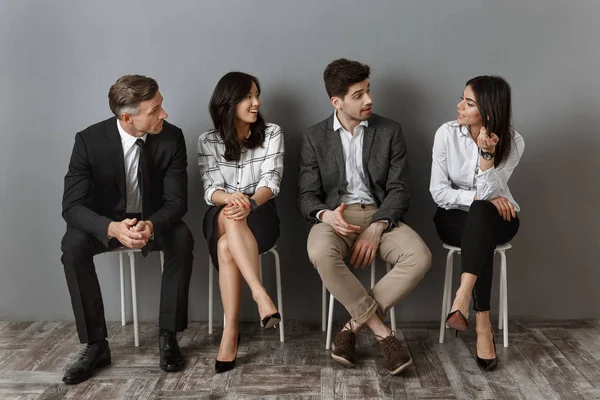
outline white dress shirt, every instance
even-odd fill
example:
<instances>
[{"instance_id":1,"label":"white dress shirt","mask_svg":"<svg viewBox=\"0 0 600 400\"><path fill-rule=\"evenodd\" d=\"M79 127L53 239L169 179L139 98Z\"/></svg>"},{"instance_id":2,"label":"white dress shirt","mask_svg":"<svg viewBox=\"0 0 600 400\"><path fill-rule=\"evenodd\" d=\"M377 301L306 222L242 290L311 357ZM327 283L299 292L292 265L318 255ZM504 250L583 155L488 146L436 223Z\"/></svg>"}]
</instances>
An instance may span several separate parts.
<instances>
[{"instance_id":1,"label":"white dress shirt","mask_svg":"<svg viewBox=\"0 0 600 400\"><path fill-rule=\"evenodd\" d=\"M345 163L345 175L346 179L345 186L345 191L341 197L341 201L347 205L356 204L376 204L366 183L366 178L362 159L363 149L364 130L368 125L368 120L361 121L359 125L355 127L353 135L343 127L337 116L337 112L334 112L333 121L333 130L339 133L342 144ZM327 210L321 210L316 215L317 219L321 220L322 213Z\"/></svg>"},{"instance_id":2,"label":"white dress shirt","mask_svg":"<svg viewBox=\"0 0 600 400\"><path fill-rule=\"evenodd\" d=\"M138 138L129 134L122 128L118 119L117 120L117 125L121 140L124 156L124 160L126 188L126 199L127 203L126 208L126 213L142 213L142 201L138 178L138 170L140 147L135 144ZM146 134L140 138L146 142Z\"/></svg>"},{"instance_id":3,"label":"white dress shirt","mask_svg":"<svg viewBox=\"0 0 600 400\"><path fill-rule=\"evenodd\" d=\"M481 172L479 165L480 158L478 146L471 137L467 126L462 126L456 121L451 121L442 125L435 134L432 156L432 165L430 185L430 192L436 204L445 209L460 209L468 212L476 194L479 200L490 200L499 196L507 198L514 206L516 211L520 212L520 207L512 196L508 186L508 181L519 162L524 150L525 144L522 136L515 131L510 151L506 160L500 165Z\"/></svg>"},{"instance_id":4,"label":"white dress shirt","mask_svg":"<svg viewBox=\"0 0 600 400\"><path fill-rule=\"evenodd\" d=\"M266 123L265 138L262 146L251 149L242 148L239 161L226 161L223 156L225 152L225 145L219 133L215 129L201 134L198 140L198 163L204 190L204 198L207 204L212 206L217 205L211 200L215 190L222 190L228 193L241 192L247 195L252 195L261 187L268 187L272 192L274 197L278 195L283 172L284 152L283 132L279 126L271 123Z\"/></svg>"}]
</instances>

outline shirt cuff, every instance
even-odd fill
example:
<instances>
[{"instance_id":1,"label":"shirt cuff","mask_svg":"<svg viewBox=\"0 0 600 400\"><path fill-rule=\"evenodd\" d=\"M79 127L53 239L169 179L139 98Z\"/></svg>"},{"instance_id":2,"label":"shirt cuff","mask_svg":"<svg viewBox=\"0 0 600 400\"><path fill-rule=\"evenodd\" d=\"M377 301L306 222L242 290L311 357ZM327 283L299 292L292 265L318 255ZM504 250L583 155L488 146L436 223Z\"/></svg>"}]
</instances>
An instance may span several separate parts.
<instances>
[{"instance_id":1,"label":"shirt cuff","mask_svg":"<svg viewBox=\"0 0 600 400\"><path fill-rule=\"evenodd\" d=\"M276 197L279 194L280 186L271 181L267 180L261 180L257 185L256 190L257 190L261 187L265 187L269 188L272 192L272 197Z\"/></svg>"},{"instance_id":2,"label":"shirt cuff","mask_svg":"<svg viewBox=\"0 0 600 400\"><path fill-rule=\"evenodd\" d=\"M385 219L381 219L373 222L379 222L386 223L386 227L385 230L386 230L390 227L391 223L391 220L387 218L383 218Z\"/></svg>"},{"instance_id":3,"label":"shirt cuff","mask_svg":"<svg viewBox=\"0 0 600 400\"><path fill-rule=\"evenodd\" d=\"M460 190L459 188L459 203L460 205L469 206L473 203L475 195L476 195L477 191L473 190L474 191L464 190Z\"/></svg>"},{"instance_id":4,"label":"shirt cuff","mask_svg":"<svg viewBox=\"0 0 600 400\"><path fill-rule=\"evenodd\" d=\"M321 222L323 222L321 218L322 214L326 211L328 210L323 209L325 210L322 210L318 211L316 215L315 216L316 220L317 219Z\"/></svg>"},{"instance_id":5,"label":"shirt cuff","mask_svg":"<svg viewBox=\"0 0 600 400\"><path fill-rule=\"evenodd\" d=\"M226 192L225 188L216 186L212 187L210 187L206 189L205 194L205 199L206 203L210 206L216 206L216 203L212 202L212 200L211 199L215 191L220 190Z\"/></svg>"}]
</instances>

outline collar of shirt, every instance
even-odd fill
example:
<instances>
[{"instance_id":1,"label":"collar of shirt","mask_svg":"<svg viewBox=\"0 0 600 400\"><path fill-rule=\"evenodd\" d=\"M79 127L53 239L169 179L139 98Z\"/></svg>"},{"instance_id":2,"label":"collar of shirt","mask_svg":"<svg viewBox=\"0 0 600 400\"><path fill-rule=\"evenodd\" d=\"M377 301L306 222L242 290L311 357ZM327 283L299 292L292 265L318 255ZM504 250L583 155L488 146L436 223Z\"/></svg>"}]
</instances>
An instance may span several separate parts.
<instances>
[{"instance_id":1,"label":"collar of shirt","mask_svg":"<svg viewBox=\"0 0 600 400\"><path fill-rule=\"evenodd\" d=\"M117 121L117 126L121 139L124 150L126 150L130 148L134 145L138 138L127 133L122 127L118 118ZM147 134L144 134L141 138L145 143L147 136Z\"/></svg>"},{"instance_id":2,"label":"collar of shirt","mask_svg":"<svg viewBox=\"0 0 600 400\"><path fill-rule=\"evenodd\" d=\"M338 111L334 112L334 116L333 127L334 131L339 131L339 129L345 129L340 122L337 116L337 112ZM363 120L365 121L361 121L359 125L361 125L365 127L368 127L369 125L368 120ZM350 133L353 134L353 132Z\"/></svg>"}]
</instances>

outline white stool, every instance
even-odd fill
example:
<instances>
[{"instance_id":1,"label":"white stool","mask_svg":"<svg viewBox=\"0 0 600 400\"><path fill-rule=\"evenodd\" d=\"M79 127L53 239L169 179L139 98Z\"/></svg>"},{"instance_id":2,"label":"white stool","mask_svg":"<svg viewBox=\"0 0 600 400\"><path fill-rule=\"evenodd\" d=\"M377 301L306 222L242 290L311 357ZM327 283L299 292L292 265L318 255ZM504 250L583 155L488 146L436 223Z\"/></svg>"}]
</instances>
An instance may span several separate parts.
<instances>
[{"instance_id":1,"label":"white stool","mask_svg":"<svg viewBox=\"0 0 600 400\"><path fill-rule=\"evenodd\" d=\"M120 247L105 253L119 253L120 271L120 281L121 303L121 318L122 326L126 326L125 307L125 298L124 275L124 269L123 254L127 253L129 257L130 270L131 274L131 291L133 316L134 332L134 341L135 347L139 347L138 315L137 314L137 296L135 270L135 262L134 253L140 253L142 249L133 249L122 247ZM162 251L160 251L161 269L161 274L164 266L164 255Z\"/></svg>"},{"instance_id":2,"label":"white stool","mask_svg":"<svg viewBox=\"0 0 600 400\"><path fill-rule=\"evenodd\" d=\"M264 253L259 255L259 273L261 284L262 282L262 256L268 253L273 255L275 262L276 275L278 310L281 316L281 320L279 326L280 342L284 343L284 327L282 293L280 265L280 258L275 245L274 247ZM209 278L208 311L208 333L212 335L213 329L213 283L214 267L210 255L209 256ZM225 314L223 320L223 325L225 328Z\"/></svg>"},{"instance_id":3,"label":"white stool","mask_svg":"<svg viewBox=\"0 0 600 400\"><path fill-rule=\"evenodd\" d=\"M322 289L322 329L323 331L327 330L326 346L326 350L330 350L332 329L333 313L335 299L332 294L330 294L329 303L329 310L327 322L327 327L325 330L325 324L326 296L327 290L323 282ZM396 329L395 309L393 306L390 310L391 328L395 335ZM375 286L375 273L376 263L374 259L371 265L371 289ZM391 270L391 265L386 263L386 274Z\"/></svg>"},{"instance_id":4,"label":"white stool","mask_svg":"<svg viewBox=\"0 0 600 400\"><path fill-rule=\"evenodd\" d=\"M513 247L508 243L496 246L494 253L498 253L501 258L500 280L499 293L499 317L498 328L503 331L503 335L504 347L508 347L508 320L507 297L507 265L505 251ZM450 311L451 305L453 265L453 254L460 254L461 248L444 244L443 247L448 250L446 265L445 281L444 286L443 301L441 315L440 328L439 343L443 343L445 330L445 320L447 315Z\"/></svg>"}]
</instances>

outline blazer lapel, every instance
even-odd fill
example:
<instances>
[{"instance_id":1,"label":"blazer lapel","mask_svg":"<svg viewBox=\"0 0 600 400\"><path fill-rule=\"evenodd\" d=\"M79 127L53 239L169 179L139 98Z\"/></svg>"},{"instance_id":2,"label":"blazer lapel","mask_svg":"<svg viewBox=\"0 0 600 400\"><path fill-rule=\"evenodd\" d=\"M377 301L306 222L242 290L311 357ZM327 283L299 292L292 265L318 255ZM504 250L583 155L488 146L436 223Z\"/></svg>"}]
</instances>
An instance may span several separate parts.
<instances>
[{"instance_id":1,"label":"blazer lapel","mask_svg":"<svg viewBox=\"0 0 600 400\"><path fill-rule=\"evenodd\" d=\"M339 133L339 132L333 130L333 116L331 116L327 122L327 144L329 148L330 148L341 172L342 181L346 180L345 179L345 164L343 152L343 147Z\"/></svg>"},{"instance_id":2,"label":"blazer lapel","mask_svg":"<svg viewBox=\"0 0 600 400\"><path fill-rule=\"evenodd\" d=\"M363 169L366 175L368 175L368 161L370 157L371 153L371 148L373 144L376 128L370 124L369 126L364 128L363 146L362 159L363 165Z\"/></svg>"},{"instance_id":3,"label":"blazer lapel","mask_svg":"<svg viewBox=\"0 0 600 400\"><path fill-rule=\"evenodd\" d=\"M115 117L108 123L107 132L107 141L108 153L112 160L112 165L115 175L116 180L122 196L126 195L125 171L124 164L124 158L123 149L119 132L116 125L118 123Z\"/></svg>"}]
</instances>

